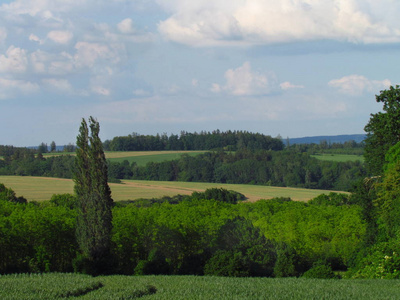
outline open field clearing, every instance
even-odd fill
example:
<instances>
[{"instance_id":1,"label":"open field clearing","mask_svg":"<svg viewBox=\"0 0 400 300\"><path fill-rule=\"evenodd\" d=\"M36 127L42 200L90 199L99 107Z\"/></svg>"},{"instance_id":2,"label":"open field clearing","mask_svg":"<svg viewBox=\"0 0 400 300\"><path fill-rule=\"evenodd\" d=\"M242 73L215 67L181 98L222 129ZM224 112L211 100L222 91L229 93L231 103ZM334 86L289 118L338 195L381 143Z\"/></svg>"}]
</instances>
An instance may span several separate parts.
<instances>
[{"instance_id":1,"label":"open field clearing","mask_svg":"<svg viewBox=\"0 0 400 300\"><path fill-rule=\"evenodd\" d=\"M398 299L400 284L400 280L341 280L286 278L243 278L183 276L105 276L93 277L77 274L54 274L8 275L0 276L0 299L57 299L77 297L81 299L160 299L164 300L177 299L287 299L293 300L302 299Z\"/></svg>"},{"instance_id":2,"label":"open field clearing","mask_svg":"<svg viewBox=\"0 0 400 300\"><path fill-rule=\"evenodd\" d=\"M294 188L289 188L275 187L256 185L232 184L185 182L142 181L140 180L122 180L123 184L115 184L111 183L112 196L115 201L128 200L133 200L141 198L158 198L164 196L173 196L178 194L189 195L195 191L203 191L209 188L222 188L239 192L245 195L249 201L256 201L260 199L268 199L276 197L289 197L297 201L307 201L323 193L327 194L333 191L326 190L317 190ZM42 177L16 176L0 176L0 183L14 190L18 196L23 196L29 201L38 201L49 200L53 194L73 193L74 182L69 179L65 179Z\"/></svg>"},{"instance_id":3,"label":"open field clearing","mask_svg":"<svg viewBox=\"0 0 400 300\"><path fill-rule=\"evenodd\" d=\"M112 161L117 162L121 162L125 160L129 161L129 163L136 162L138 166L145 166L147 163L152 162L159 163L159 162L175 160L180 158L183 154L187 154L193 156L207 151L138 151L136 152L105 152L106 158Z\"/></svg>"},{"instance_id":4,"label":"open field clearing","mask_svg":"<svg viewBox=\"0 0 400 300\"><path fill-rule=\"evenodd\" d=\"M125 160L129 161L129 163L136 162L140 166L145 166L149 162L160 162L174 160L180 158L182 154L195 155L206 152L208 151L113 151L106 151L105 153L106 159L116 162L121 162ZM47 153L43 154L44 157L48 157L64 155L75 155L75 152L70 152L66 153L62 152L56 152L54 153Z\"/></svg>"},{"instance_id":5,"label":"open field clearing","mask_svg":"<svg viewBox=\"0 0 400 300\"><path fill-rule=\"evenodd\" d=\"M317 155L312 155L310 156L320 160L331 161L341 162L354 161L352 162L357 161L364 162L364 158L362 155L358 155L340 154L315 154Z\"/></svg>"}]
</instances>

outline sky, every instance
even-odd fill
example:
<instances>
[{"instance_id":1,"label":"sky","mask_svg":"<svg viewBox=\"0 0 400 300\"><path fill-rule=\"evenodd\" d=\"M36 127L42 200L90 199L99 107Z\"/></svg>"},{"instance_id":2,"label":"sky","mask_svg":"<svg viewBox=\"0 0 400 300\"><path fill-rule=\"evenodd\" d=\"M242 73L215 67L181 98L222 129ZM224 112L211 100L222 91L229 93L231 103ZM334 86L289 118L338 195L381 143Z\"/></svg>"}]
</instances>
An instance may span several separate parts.
<instances>
[{"instance_id":1,"label":"sky","mask_svg":"<svg viewBox=\"0 0 400 300\"><path fill-rule=\"evenodd\" d=\"M134 133L145 134L179 134L183 131L243 130L288 138L323 135L362 134L371 114L381 110L382 105L375 102L375 95L400 82L400 1L394 0L190 0L10 0L0 2L0 145L33 146L54 141L59 145L75 143L82 118L94 117L100 122L102 140Z\"/></svg>"}]
</instances>

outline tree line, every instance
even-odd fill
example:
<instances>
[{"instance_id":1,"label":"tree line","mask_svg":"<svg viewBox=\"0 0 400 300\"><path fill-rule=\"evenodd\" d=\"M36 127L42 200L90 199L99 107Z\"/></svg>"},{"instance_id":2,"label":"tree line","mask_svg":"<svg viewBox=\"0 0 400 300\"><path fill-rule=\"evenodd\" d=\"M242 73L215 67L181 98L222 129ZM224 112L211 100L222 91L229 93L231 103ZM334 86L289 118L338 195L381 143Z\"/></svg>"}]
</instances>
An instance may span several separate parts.
<instances>
[{"instance_id":1,"label":"tree line","mask_svg":"<svg viewBox=\"0 0 400 300\"><path fill-rule=\"evenodd\" d=\"M222 149L230 151L234 151L246 148L252 150L260 149L271 150L282 150L284 145L281 139L258 133L252 133L245 131L230 131L222 132L218 130L210 132L205 131L190 133L183 130L180 135L171 134L169 137L166 133L161 135L157 134L156 136L150 135L142 135L135 133L125 136L114 137L113 139L104 141L104 151L149 151L172 150L205 150Z\"/></svg>"},{"instance_id":2,"label":"tree line","mask_svg":"<svg viewBox=\"0 0 400 300\"><path fill-rule=\"evenodd\" d=\"M256 151L243 150L234 152L215 151L192 156L183 154L179 159L157 163L152 161L144 166L139 166L135 163L123 162L108 162L109 177L113 179L125 179L171 181L208 182L236 184L254 184L287 187L297 187L319 189L349 190L357 180L366 176L364 165L360 161L350 162L335 162L318 160L305 153L299 153L293 150L271 151L260 150Z\"/></svg>"}]
</instances>

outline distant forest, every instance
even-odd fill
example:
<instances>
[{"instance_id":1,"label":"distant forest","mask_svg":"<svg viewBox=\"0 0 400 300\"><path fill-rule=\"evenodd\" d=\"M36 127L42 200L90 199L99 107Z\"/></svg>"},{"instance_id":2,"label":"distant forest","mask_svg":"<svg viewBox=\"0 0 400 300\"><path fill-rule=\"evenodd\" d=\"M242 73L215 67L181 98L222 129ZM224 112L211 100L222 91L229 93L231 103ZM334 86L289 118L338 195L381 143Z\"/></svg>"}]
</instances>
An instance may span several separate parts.
<instances>
[{"instance_id":1,"label":"distant forest","mask_svg":"<svg viewBox=\"0 0 400 300\"><path fill-rule=\"evenodd\" d=\"M171 135L144 136L135 134L123 137L116 137L110 141L104 141L104 149L115 151L123 151L186 150L204 150L211 151L196 156L182 155L179 159L157 163L151 162L144 166L138 166L135 162L131 163L127 161L119 162L108 161L108 177L111 182L119 182L124 179L228 183L265 185L287 187L300 187L318 189L347 190L351 189L354 183L366 175L364 165L361 161L351 162L341 162L321 161L309 156L316 153L333 153L362 154L363 146L353 141L342 143L328 143L324 141L318 144L297 144L285 147L281 139L263 135L240 131L226 132L215 131L211 133L191 133L183 132L181 136ZM43 176L65 178L72 178L74 163L74 156L68 155L63 155L45 158L39 151L47 149L42 147L36 150L9 146L0 146L0 156L4 156L0 163L0 175Z\"/></svg>"},{"instance_id":2,"label":"distant forest","mask_svg":"<svg viewBox=\"0 0 400 300\"><path fill-rule=\"evenodd\" d=\"M230 131L222 132L217 130L212 132L189 133L185 131L181 132L180 136L176 135L158 134L156 136L150 135L140 135L136 133L126 136L115 137L111 140L106 140L103 145L105 151L149 151L172 150L208 150L221 149L229 151L234 151L242 149L257 150L261 149L268 150L282 150L284 147L282 140L258 133L252 133L244 131Z\"/></svg>"}]
</instances>

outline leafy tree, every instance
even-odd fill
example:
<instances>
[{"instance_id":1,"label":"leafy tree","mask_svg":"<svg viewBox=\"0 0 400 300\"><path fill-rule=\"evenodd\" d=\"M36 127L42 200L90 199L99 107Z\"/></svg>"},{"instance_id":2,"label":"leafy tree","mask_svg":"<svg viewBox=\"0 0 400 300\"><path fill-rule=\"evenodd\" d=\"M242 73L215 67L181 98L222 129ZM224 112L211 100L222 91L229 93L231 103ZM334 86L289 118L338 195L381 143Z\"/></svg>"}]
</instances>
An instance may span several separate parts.
<instances>
[{"instance_id":1,"label":"leafy tree","mask_svg":"<svg viewBox=\"0 0 400 300\"><path fill-rule=\"evenodd\" d=\"M107 272L110 247L111 240L112 218L111 210L113 203L111 196L111 191L107 182L107 165L104 154L101 141L98 135L100 127L98 122L93 117L89 117L89 125L91 133L89 136L89 127L83 118L77 139L76 162L76 168L74 176L78 212L76 234L81 253L81 257L76 265L85 272L94 274Z\"/></svg>"},{"instance_id":2,"label":"leafy tree","mask_svg":"<svg viewBox=\"0 0 400 300\"><path fill-rule=\"evenodd\" d=\"M376 101L383 103L383 112L379 112L375 114L371 114L371 117L364 129L367 134L367 138L365 140L365 151L364 155L368 171L373 175L381 175L383 171L383 167L385 160L385 155L389 148L397 143L400 139L400 88L397 84L396 87L391 86L388 90L381 91L380 95L376 95Z\"/></svg>"}]
</instances>

